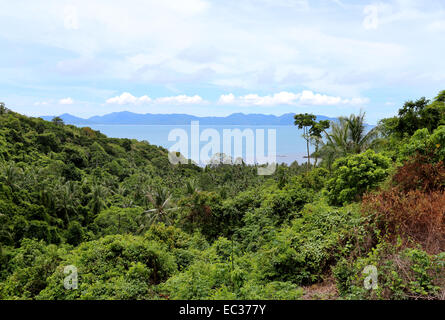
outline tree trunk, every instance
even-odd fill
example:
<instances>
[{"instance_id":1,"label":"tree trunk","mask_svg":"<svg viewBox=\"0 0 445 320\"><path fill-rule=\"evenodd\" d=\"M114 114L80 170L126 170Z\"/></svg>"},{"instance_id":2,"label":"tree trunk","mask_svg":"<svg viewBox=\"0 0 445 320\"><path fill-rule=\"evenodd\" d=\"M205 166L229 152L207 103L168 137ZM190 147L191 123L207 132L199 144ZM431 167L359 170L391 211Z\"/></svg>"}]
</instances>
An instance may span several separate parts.
<instances>
[{"instance_id":1,"label":"tree trunk","mask_svg":"<svg viewBox=\"0 0 445 320\"><path fill-rule=\"evenodd\" d=\"M309 142L309 138L307 134L307 130L306 128L305 133L307 144L307 151L308 155L307 166L307 172L309 171L310 163L310 157Z\"/></svg>"},{"instance_id":2,"label":"tree trunk","mask_svg":"<svg viewBox=\"0 0 445 320\"><path fill-rule=\"evenodd\" d=\"M315 151L316 155L317 155L318 152L319 147L318 146L318 142L316 142ZM317 156L315 158L314 161L314 167L315 167L317 166L318 158Z\"/></svg>"}]
</instances>

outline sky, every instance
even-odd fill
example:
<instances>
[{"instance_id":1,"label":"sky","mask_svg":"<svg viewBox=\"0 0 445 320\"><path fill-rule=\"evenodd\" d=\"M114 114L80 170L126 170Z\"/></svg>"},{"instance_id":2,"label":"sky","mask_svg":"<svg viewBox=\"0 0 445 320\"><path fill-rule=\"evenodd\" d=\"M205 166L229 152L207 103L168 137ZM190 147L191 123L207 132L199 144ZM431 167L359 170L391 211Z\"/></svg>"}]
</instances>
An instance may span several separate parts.
<instances>
[{"instance_id":1,"label":"sky","mask_svg":"<svg viewBox=\"0 0 445 320\"><path fill-rule=\"evenodd\" d=\"M433 98L445 87L445 0L391 0L387 1L357 0L111 0L0 0L0 98L10 109L31 116L56 115L67 113L82 117L125 111L140 113L179 113L222 116L237 112L281 115L288 112L307 112L329 116L347 115L364 110L369 123L376 123L379 119L394 115L405 101L422 97Z\"/></svg>"}]
</instances>

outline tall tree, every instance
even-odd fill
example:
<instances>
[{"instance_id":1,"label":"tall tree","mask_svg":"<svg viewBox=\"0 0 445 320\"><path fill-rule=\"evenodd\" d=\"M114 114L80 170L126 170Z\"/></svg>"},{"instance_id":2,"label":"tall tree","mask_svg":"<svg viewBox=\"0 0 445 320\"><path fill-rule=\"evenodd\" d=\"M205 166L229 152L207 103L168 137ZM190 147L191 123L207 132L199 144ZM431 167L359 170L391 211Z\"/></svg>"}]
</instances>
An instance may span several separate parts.
<instances>
[{"instance_id":1,"label":"tall tree","mask_svg":"<svg viewBox=\"0 0 445 320\"><path fill-rule=\"evenodd\" d=\"M5 103L1 102L0 103L0 115L2 115L8 112L8 110L5 106Z\"/></svg>"},{"instance_id":2,"label":"tall tree","mask_svg":"<svg viewBox=\"0 0 445 320\"><path fill-rule=\"evenodd\" d=\"M0 181L1 181L7 186L8 186L13 194L19 188L22 181L23 174L23 170L19 167L18 167L12 162L8 162L10 163L5 163L0 169Z\"/></svg>"},{"instance_id":3,"label":"tall tree","mask_svg":"<svg viewBox=\"0 0 445 320\"><path fill-rule=\"evenodd\" d=\"M109 193L109 190L104 186L96 181L95 181L91 188L90 199L88 206L92 211L95 215L99 214L101 210L105 208L106 206L106 202L105 200Z\"/></svg>"},{"instance_id":4,"label":"tall tree","mask_svg":"<svg viewBox=\"0 0 445 320\"><path fill-rule=\"evenodd\" d=\"M423 97L415 101L407 101L401 109L399 109L398 116L399 116L398 123L396 129L401 135L406 134L410 136L414 134L415 131L422 127L422 114L427 106L431 102L424 97Z\"/></svg>"},{"instance_id":5,"label":"tall tree","mask_svg":"<svg viewBox=\"0 0 445 320\"><path fill-rule=\"evenodd\" d=\"M307 171L309 170L310 164L310 136L309 132L310 128L314 126L316 123L315 119L317 118L312 114L304 113L306 114L296 114L294 117L295 120L294 123L299 129L303 129L303 137L306 141L307 151Z\"/></svg>"},{"instance_id":6,"label":"tall tree","mask_svg":"<svg viewBox=\"0 0 445 320\"><path fill-rule=\"evenodd\" d=\"M68 224L70 221L70 215L77 213L78 206L80 205L79 196L79 189L77 183L73 181L67 181L66 183L59 185L57 192L57 197L55 203L56 209L62 212L66 223Z\"/></svg>"},{"instance_id":7,"label":"tall tree","mask_svg":"<svg viewBox=\"0 0 445 320\"><path fill-rule=\"evenodd\" d=\"M57 116L53 118L52 121L55 124L60 126L64 125L64 123L63 119Z\"/></svg>"},{"instance_id":8,"label":"tall tree","mask_svg":"<svg viewBox=\"0 0 445 320\"><path fill-rule=\"evenodd\" d=\"M309 130L309 134L313 143L315 147L314 158L315 159L314 166L317 166L318 156L319 147L322 143L322 133L326 133L326 131L330 126L330 121L328 120L322 120L320 121L315 123Z\"/></svg>"}]
</instances>

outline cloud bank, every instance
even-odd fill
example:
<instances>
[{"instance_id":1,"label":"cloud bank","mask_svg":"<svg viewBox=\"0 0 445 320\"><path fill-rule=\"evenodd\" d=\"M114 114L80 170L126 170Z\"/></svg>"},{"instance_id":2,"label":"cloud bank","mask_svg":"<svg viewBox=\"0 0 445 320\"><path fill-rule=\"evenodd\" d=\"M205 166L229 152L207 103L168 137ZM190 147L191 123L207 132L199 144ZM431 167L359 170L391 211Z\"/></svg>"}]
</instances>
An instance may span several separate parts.
<instances>
[{"instance_id":1,"label":"cloud bank","mask_svg":"<svg viewBox=\"0 0 445 320\"><path fill-rule=\"evenodd\" d=\"M222 105L257 106L267 106L290 105L306 105L325 106L354 105L364 105L371 101L367 98L358 98L346 99L336 96L332 96L316 93L309 90L305 90L300 93L285 92L285 91L271 95L261 96L257 94L249 94L237 97L233 93L222 95L219 97L218 103Z\"/></svg>"},{"instance_id":2,"label":"cloud bank","mask_svg":"<svg viewBox=\"0 0 445 320\"><path fill-rule=\"evenodd\" d=\"M131 94L127 92L125 92L118 96L113 97L106 100L106 104L131 105L154 104L200 104L204 102L204 101L200 96L196 95L192 96L182 95L166 97L162 97L153 99L146 95L140 97L136 97Z\"/></svg>"}]
</instances>

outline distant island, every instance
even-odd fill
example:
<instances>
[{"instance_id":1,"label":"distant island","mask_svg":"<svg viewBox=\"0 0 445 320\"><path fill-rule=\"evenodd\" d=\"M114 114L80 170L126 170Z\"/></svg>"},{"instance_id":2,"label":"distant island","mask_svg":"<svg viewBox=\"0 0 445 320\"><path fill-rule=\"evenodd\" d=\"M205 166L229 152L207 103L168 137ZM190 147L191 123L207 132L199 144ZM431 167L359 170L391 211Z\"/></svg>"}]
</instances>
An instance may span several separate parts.
<instances>
[{"instance_id":1,"label":"distant island","mask_svg":"<svg viewBox=\"0 0 445 320\"><path fill-rule=\"evenodd\" d=\"M114 125L189 125L191 121L198 121L203 125L290 125L294 125L294 117L295 113L287 113L280 116L259 114L251 114L235 113L225 117L201 117L184 114L141 114L124 111L122 112L116 112L100 116L94 116L86 119L74 116L66 113L58 116L67 124L78 125L107 124ZM317 115L317 121L322 120L335 120L337 119L321 115ZM41 116L40 118L47 120L52 120L55 116Z\"/></svg>"}]
</instances>

